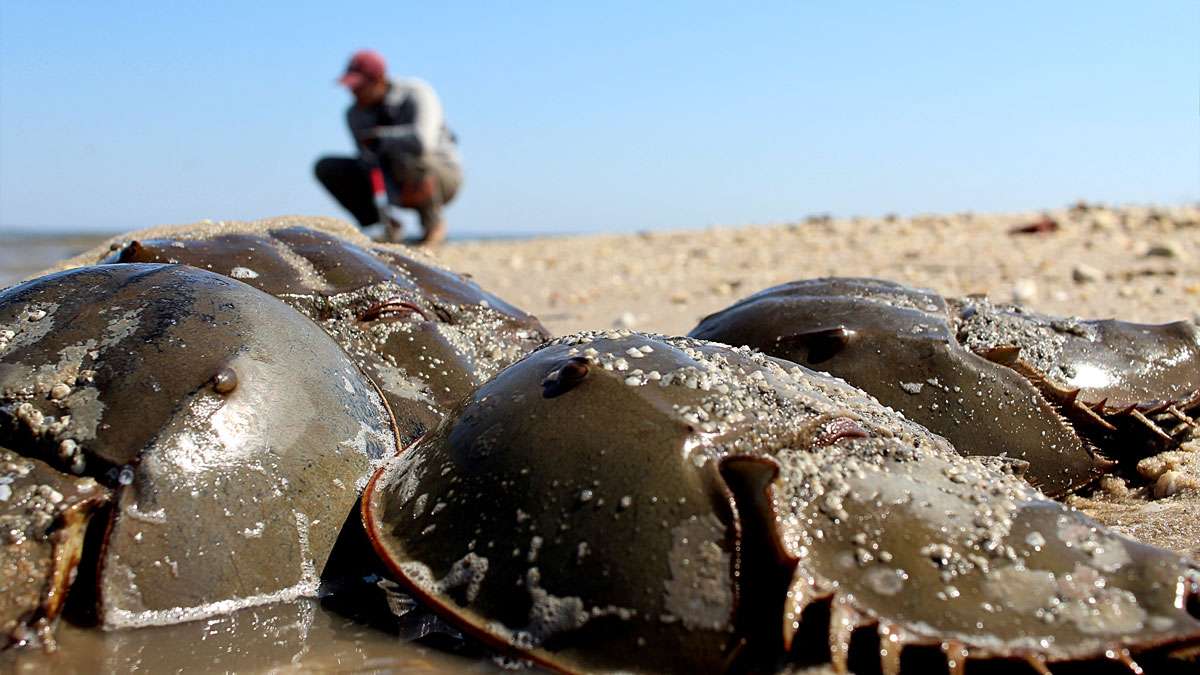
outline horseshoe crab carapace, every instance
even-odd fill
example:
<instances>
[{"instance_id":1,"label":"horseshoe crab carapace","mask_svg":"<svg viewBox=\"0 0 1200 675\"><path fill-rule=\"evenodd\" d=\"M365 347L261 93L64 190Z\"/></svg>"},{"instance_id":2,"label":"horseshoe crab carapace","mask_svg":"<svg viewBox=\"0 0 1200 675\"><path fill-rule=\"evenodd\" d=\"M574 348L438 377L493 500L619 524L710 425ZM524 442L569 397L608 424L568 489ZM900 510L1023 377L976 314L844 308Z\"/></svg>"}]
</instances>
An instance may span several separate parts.
<instances>
[{"instance_id":1,"label":"horseshoe crab carapace","mask_svg":"<svg viewBox=\"0 0 1200 675\"><path fill-rule=\"evenodd\" d=\"M98 542L81 566L81 579L95 579L97 620L109 628L185 621L244 606L314 594L326 558L373 465L397 449L396 429L382 396L338 345L308 319L275 298L231 278L181 265L116 264L73 269L28 281L0 293L0 444L21 455L47 464L69 481L75 476L95 478L112 497ZM59 530L78 549L83 528ZM68 506L82 501L56 488Z\"/></svg>"}]
</instances>

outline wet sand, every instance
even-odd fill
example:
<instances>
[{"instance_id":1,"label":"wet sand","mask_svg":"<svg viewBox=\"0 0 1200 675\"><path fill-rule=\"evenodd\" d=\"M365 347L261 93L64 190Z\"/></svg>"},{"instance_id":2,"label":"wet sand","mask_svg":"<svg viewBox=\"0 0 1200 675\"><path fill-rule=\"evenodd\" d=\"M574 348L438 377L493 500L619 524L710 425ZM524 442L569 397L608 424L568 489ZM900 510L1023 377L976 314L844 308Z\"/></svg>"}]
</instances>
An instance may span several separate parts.
<instances>
[{"instance_id":1,"label":"wet sand","mask_svg":"<svg viewBox=\"0 0 1200 675\"><path fill-rule=\"evenodd\" d=\"M1046 212L936 215L911 218L841 219L814 218L795 223L625 235L599 235L450 243L432 254L443 265L471 275L485 288L541 318L555 335L586 329L621 327L671 334L685 334L703 317L765 287L796 279L831 275L880 277L956 295L983 293L1048 313L1147 322L1200 319L1200 206L1104 208L1083 205ZM276 610L248 610L250 618L214 620L212 638L198 637L218 651L187 652L183 661L201 670L301 670L351 669L460 672L463 664L346 620L311 602L282 608L300 617L274 618ZM1185 489L1165 499L1153 499L1151 481L1133 482L1070 502L1132 537L1200 557L1200 491ZM149 656L165 641L175 645L197 639L194 626L169 635L167 629L104 635L69 628L63 635L64 653L87 652L88 663L98 668L128 670L135 666L170 666ZM252 658L236 635L278 636L277 649ZM56 656L31 656L15 662L19 670L69 667ZM1200 460L1180 465L1183 476L1200 474ZM1038 224L1048 232L1014 235L1013 229ZM108 241L75 261L76 265L108 249ZM348 226L316 218L320 224L354 235ZM472 668L493 669L491 661L473 661ZM1193 442L1186 450L1200 458L1200 442Z\"/></svg>"},{"instance_id":2,"label":"wet sand","mask_svg":"<svg viewBox=\"0 0 1200 675\"><path fill-rule=\"evenodd\" d=\"M16 673L93 673L166 672L388 672L420 674L479 673L499 673L499 668L489 660L459 658L435 649L404 642L396 636L326 610L315 600L296 601L240 610L232 614L179 625L109 632L77 627L63 620L57 631L58 650L49 654L38 649L13 651L0 657L0 671Z\"/></svg>"},{"instance_id":3,"label":"wet sand","mask_svg":"<svg viewBox=\"0 0 1200 675\"><path fill-rule=\"evenodd\" d=\"M0 288L37 273L62 259L76 255L95 246L100 242L107 239L107 235L72 234L58 235L11 234L0 232Z\"/></svg>"}]
</instances>

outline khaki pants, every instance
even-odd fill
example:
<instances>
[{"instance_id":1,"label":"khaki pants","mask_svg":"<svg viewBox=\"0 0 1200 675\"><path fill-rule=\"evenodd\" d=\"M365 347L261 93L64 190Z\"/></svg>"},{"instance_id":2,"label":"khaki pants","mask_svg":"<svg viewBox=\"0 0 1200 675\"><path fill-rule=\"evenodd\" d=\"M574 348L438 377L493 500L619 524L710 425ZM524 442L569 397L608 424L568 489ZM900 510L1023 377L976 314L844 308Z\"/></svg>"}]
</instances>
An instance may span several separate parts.
<instances>
[{"instance_id":1,"label":"khaki pants","mask_svg":"<svg viewBox=\"0 0 1200 675\"><path fill-rule=\"evenodd\" d=\"M389 175L394 185L389 185L389 199L392 203L416 210L425 229L440 219L442 207L453 199L461 185L462 175L460 166L451 159L438 155L416 156L408 154L398 154L393 157L380 158L390 170ZM420 199L415 202L401 198L414 193L420 194ZM421 186L427 178L431 179L428 194L421 190Z\"/></svg>"}]
</instances>

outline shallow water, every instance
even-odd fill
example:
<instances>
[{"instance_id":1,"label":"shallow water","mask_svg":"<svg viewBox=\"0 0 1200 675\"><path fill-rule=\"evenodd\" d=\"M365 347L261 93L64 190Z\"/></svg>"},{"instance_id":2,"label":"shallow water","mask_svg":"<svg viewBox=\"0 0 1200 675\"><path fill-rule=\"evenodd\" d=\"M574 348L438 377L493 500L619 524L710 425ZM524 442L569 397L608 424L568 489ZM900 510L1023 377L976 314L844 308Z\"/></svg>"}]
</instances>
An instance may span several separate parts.
<instances>
[{"instance_id":1,"label":"shallow water","mask_svg":"<svg viewBox=\"0 0 1200 675\"><path fill-rule=\"evenodd\" d=\"M47 268L61 260L76 255L97 245L108 238L111 234L47 235L14 235L0 232L0 289Z\"/></svg>"},{"instance_id":2,"label":"shallow water","mask_svg":"<svg viewBox=\"0 0 1200 675\"><path fill-rule=\"evenodd\" d=\"M0 656L0 671L17 673L178 672L328 672L333 671L427 673L492 673L500 670L491 660L478 658L468 659L407 641L393 633L351 619L324 608L315 599L245 609L232 614L178 625L107 632L61 623L57 632L58 649L50 654L38 648L12 650Z\"/></svg>"}]
</instances>

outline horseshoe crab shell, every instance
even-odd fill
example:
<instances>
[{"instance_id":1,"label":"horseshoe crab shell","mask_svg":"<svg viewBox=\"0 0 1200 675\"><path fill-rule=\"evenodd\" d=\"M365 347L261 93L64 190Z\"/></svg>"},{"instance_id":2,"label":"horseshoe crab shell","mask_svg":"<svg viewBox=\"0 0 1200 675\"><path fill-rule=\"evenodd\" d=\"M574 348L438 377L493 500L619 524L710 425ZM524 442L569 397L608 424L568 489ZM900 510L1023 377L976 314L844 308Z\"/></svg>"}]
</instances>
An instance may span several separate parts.
<instances>
[{"instance_id":1,"label":"horseshoe crab shell","mask_svg":"<svg viewBox=\"0 0 1200 675\"><path fill-rule=\"evenodd\" d=\"M405 442L411 441L439 420L444 411L472 389L549 337L537 319L485 291L468 279L394 247L359 245L335 234L281 220L262 223L224 223L217 226L161 229L148 236L128 235L105 255L96 255L88 262L123 263L181 263L218 272L275 295L317 323L341 345L370 378L380 385L396 417Z\"/></svg>"},{"instance_id":2,"label":"horseshoe crab shell","mask_svg":"<svg viewBox=\"0 0 1200 675\"><path fill-rule=\"evenodd\" d=\"M759 353L696 340L613 331L573 335L552 341L477 390L433 432L383 465L363 495L363 522L379 554L416 595L477 636L562 671L709 672L774 669L786 663L831 661L843 672L865 653L888 672L931 655L959 673L967 660L1015 659L1040 667L1064 661L1117 658L1162 645L1200 640L1200 621L1195 616L1200 572L1183 557L1122 538L1039 493L1020 479L958 453L945 441L843 382Z\"/></svg>"},{"instance_id":3,"label":"horseshoe crab shell","mask_svg":"<svg viewBox=\"0 0 1200 675\"><path fill-rule=\"evenodd\" d=\"M113 492L97 573L98 619L108 628L180 622L245 606L313 594L329 551L375 461L394 452L398 444L393 423L380 393L330 338L304 317L273 297L227 277L181 265L117 264L73 269L24 283L0 292L0 329L7 338L0 350L0 443L66 472L95 477Z\"/></svg>"},{"instance_id":4,"label":"horseshoe crab shell","mask_svg":"<svg viewBox=\"0 0 1200 675\"><path fill-rule=\"evenodd\" d=\"M1115 437L1140 438L1154 450L1177 444L1200 414L1200 327L1188 320L1152 326L1113 320L1086 320L1052 317L1030 312L1019 307L993 304L982 298L962 300L956 323L959 341L977 353L1022 373L1102 445L1110 445Z\"/></svg>"},{"instance_id":5,"label":"horseshoe crab shell","mask_svg":"<svg viewBox=\"0 0 1200 675\"><path fill-rule=\"evenodd\" d=\"M1103 466L1066 420L1026 378L963 347L957 339L950 306L936 293L873 279L837 278L797 281L764 290L702 320L690 336L750 347L844 378L915 421L946 437L955 447L978 455L997 456L1028 462L1026 478L1052 495L1068 492L1093 480Z\"/></svg>"}]
</instances>

